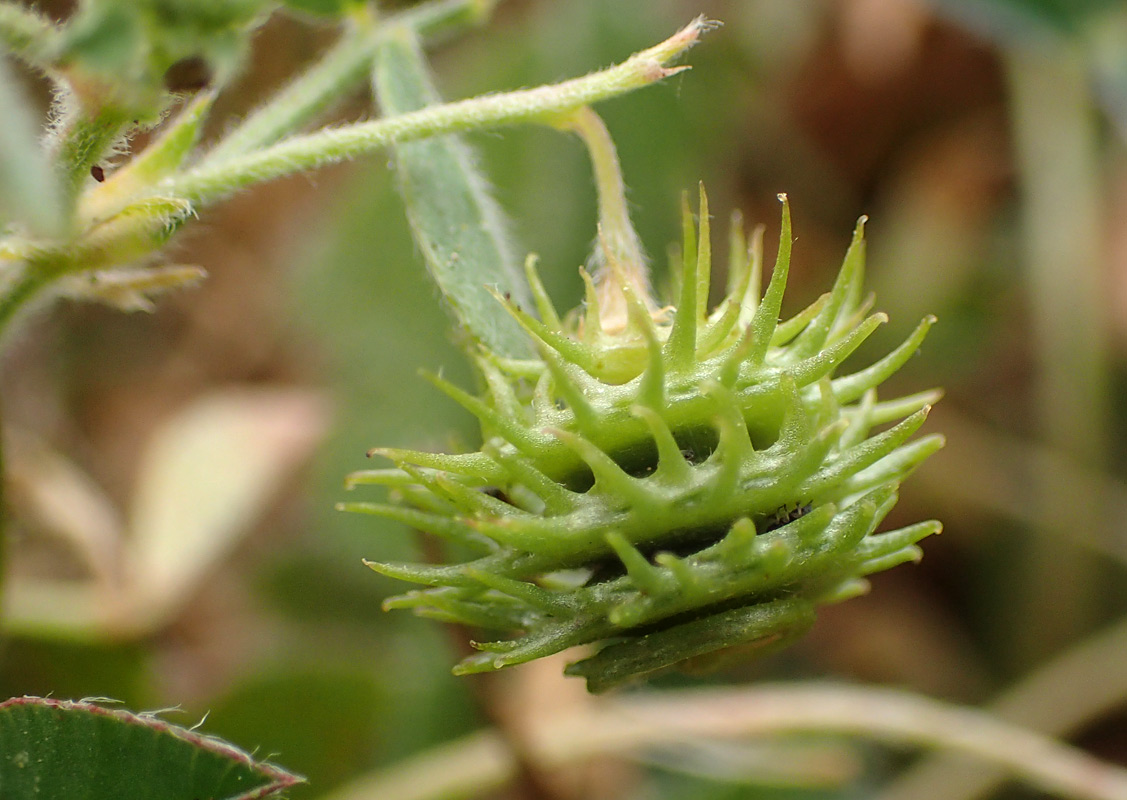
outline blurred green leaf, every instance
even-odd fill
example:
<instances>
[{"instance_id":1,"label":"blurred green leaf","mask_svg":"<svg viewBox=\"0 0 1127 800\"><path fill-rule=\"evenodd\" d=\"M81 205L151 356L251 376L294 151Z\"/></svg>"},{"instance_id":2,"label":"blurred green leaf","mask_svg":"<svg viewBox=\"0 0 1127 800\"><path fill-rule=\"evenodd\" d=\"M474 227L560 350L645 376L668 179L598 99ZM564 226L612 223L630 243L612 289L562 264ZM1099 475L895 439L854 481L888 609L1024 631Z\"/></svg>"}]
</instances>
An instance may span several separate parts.
<instances>
[{"instance_id":1,"label":"blurred green leaf","mask_svg":"<svg viewBox=\"0 0 1127 800\"><path fill-rule=\"evenodd\" d=\"M400 188L414 235L430 272L459 321L473 337L504 356L517 357L529 355L528 339L515 321L489 292L490 288L511 295L518 304L529 308L531 302L509 246L501 210L488 194L484 178L478 172L473 155L459 139L449 136L397 146L394 150ZM410 30L402 26L389 33L377 51L373 83L383 112L389 116L416 110L440 100L431 82L417 38Z\"/></svg>"},{"instance_id":2,"label":"blurred green leaf","mask_svg":"<svg viewBox=\"0 0 1127 800\"><path fill-rule=\"evenodd\" d=\"M1092 17L1111 9L1123 7L1121 0L936 0L938 6L977 29L1001 41L1006 41L1035 34L1046 29L1068 35L1079 34Z\"/></svg>"},{"instance_id":3,"label":"blurred green leaf","mask_svg":"<svg viewBox=\"0 0 1127 800\"><path fill-rule=\"evenodd\" d=\"M39 144L39 123L29 107L5 60L0 56L0 126L0 213L6 221L24 222L35 233L51 235L59 233L63 226L58 180Z\"/></svg>"},{"instance_id":4,"label":"blurred green leaf","mask_svg":"<svg viewBox=\"0 0 1127 800\"><path fill-rule=\"evenodd\" d=\"M1115 12L1109 14L1097 24L1090 27L1088 44L1096 82L1096 97L1117 127L1121 140L1127 141L1127 5L1118 5Z\"/></svg>"},{"instance_id":5,"label":"blurred green leaf","mask_svg":"<svg viewBox=\"0 0 1127 800\"><path fill-rule=\"evenodd\" d=\"M363 0L282 0L284 5L290 9L315 15L331 17L343 15L353 8L363 5Z\"/></svg>"},{"instance_id":6,"label":"blurred green leaf","mask_svg":"<svg viewBox=\"0 0 1127 800\"><path fill-rule=\"evenodd\" d=\"M148 677L146 646L138 641L89 644L72 640L52 641L39 637L15 636L5 633L3 670L0 674L0 698L26 695L70 697L111 696L135 707L152 704L151 695L146 692Z\"/></svg>"},{"instance_id":7,"label":"blurred green leaf","mask_svg":"<svg viewBox=\"0 0 1127 800\"><path fill-rule=\"evenodd\" d=\"M430 44L436 39L442 39L464 31L468 27L481 25L489 20L495 7L500 0L430 0L409 7L394 19L412 28Z\"/></svg>"},{"instance_id":8,"label":"blurred green leaf","mask_svg":"<svg viewBox=\"0 0 1127 800\"><path fill-rule=\"evenodd\" d=\"M423 269L403 269L415 257L414 246L402 220L402 203L383 164L366 164L335 193L325 210L326 227L308 239L296 254L290 316L304 341L315 342L324 378L334 390L335 427L319 451L313 472L306 541L294 552L281 551L277 574L269 577L269 591L288 615L301 619L363 620L366 630L383 631L391 618L380 611L380 601L394 589L361 564L361 557L371 557L376 549L403 559L418 556L413 537L396 523L372 526L374 520L334 511L334 504L343 498L342 475L369 464L363 453L378 442L392 441L400 446L444 447L454 440L469 441L477 434L474 418L416 375L420 365L465 385L472 380L465 360L450 341L448 319L437 302L433 285Z\"/></svg>"},{"instance_id":9,"label":"blurred green leaf","mask_svg":"<svg viewBox=\"0 0 1127 800\"><path fill-rule=\"evenodd\" d=\"M270 797L304 780L267 762L255 762L251 756L221 741L170 724L154 716L135 714L90 703L23 697L0 703L0 782L5 800L40 798L67 798L71 800L182 800L247 800Z\"/></svg>"},{"instance_id":10,"label":"blurred green leaf","mask_svg":"<svg viewBox=\"0 0 1127 800\"><path fill-rule=\"evenodd\" d=\"M116 73L126 74L139 67L146 46L141 18L127 7L113 3L86 3L74 20L64 31L64 52L68 58L76 61L91 69L108 74Z\"/></svg>"},{"instance_id":11,"label":"blurred green leaf","mask_svg":"<svg viewBox=\"0 0 1127 800\"><path fill-rule=\"evenodd\" d=\"M166 90L178 91L194 87L195 82L224 84L238 68L250 44L250 30L263 19L272 4L269 0L92 0L82 3L61 34L59 59L82 79L88 90L101 88L105 96L98 99L143 115L149 123L157 121Z\"/></svg>"},{"instance_id":12,"label":"blurred green leaf","mask_svg":"<svg viewBox=\"0 0 1127 800\"><path fill-rule=\"evenodd\" d=\"M1012 9L1018 13L1047 22L1061 29L1070 31L1078 29L1085 20L1094 14L1113 7L1121 6L1121 0L974 0L977 4Z\"/></svg>"},{"instance_id":13,"label":"blurred green leaf","mask_svg":"<svg viewBox=\"0 0 1127 800\"><path fill-rule=\"evenodd\" d=\"M255 676L213 705L207 724L228 739L241 742L262 752L274 753L308 778L309 786L295 791L295 797L322 793L356 773L372 766L380 747L379 734L386 704L382 695L391 688L379 686L379 677L374 670L357 667L353 669L325 668L319 664L315 670L292 667Z\"/></svg>"},{"instance_id":14,"label":"blurred green leaf","mask_svg":"<svg viewBox=\"0 0 1127 800\"><path fill-rule=\"evenodd\" d=\"M41 68L48 68L58 45L59 29L47 18L37 11L16 3L5 2L0 4L0 40L16 55L27 62Z\"/></svg>"}]
</instances>

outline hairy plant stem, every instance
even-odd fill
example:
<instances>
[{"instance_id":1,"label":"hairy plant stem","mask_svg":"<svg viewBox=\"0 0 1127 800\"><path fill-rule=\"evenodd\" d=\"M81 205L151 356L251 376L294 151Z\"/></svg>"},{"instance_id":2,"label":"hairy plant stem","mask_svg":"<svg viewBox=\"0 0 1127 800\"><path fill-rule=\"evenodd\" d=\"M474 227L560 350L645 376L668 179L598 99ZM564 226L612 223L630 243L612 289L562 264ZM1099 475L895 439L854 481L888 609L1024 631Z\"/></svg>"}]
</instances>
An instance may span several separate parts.
<instances>
[{"instance_id":1,"label":"hairy plant stem","mask_svg":"<svg viewBox=\"0 0 1127 800\"><path fill-rule=\"evenodd\" d=\"M84 184L91 179L91 169L107 156L125 135L132 122L131 115L127 110L112 104L107 104L88 116L78 111L71 120L64 122L59 139L57 156L67 207L71 209Z\"/></svg>"},{"instance_id":2,"label":"hairy plant stem","mask_svg":"<svg viewBox=\"0 0 1127 800\"><path fill-rule=\"evenodd\" d=\"M432 136L525 123L548 122L578 108L650 85L685 68L668 68L664 65L693 45L708 25L699 19L661 44L632 56L623 63L583 77L556 84L452 102L388 118L297 136L256 152L217 161L207 160L195 169L168 179L156 186L153 195L178 197L197 205L206 205L254 184L335 163L386 148L392 144L412 141Z\"/></svg>"},{"instance_id":3,"label":"hairy plant stem","mask_svg":"<svg viewBox=\"0 0 1127 800\"><path fill-rule=\"evenodd\" d=\"M351 17L348 29L317 63L274 95L267 103L253 112L209 151L202 163L212 164L242 155L273 144L322 112L365 77L373 54L374 15L366 8Z\"/></svg>"},{"instance_id":4,"label":"hairy plant stem","mask_svg":"<svg viewBox=\"0 0 1127 800\"><path fill-rule=\"evenodd\" d=\"M604 123L594 110L586 105L559 122L558 127L574 131L583 140L591 159L597 190L599 223L604 241L613 256L621 262L624 269L634 269L643 282L646 278L641 247L630 220L625 195L625 185L615 145Z\"/></svg>"},{"instance_id":5,"label":"hairy plant stem","mask_svg":"<svg viewBox=\"0 0 1127 800\"><path fill-rule=\"evenodd\" d=\"M102 269L124 263L129 264L142 259L163 245L178 222L190 210L185 203L158 199L130 214L124 213L91 228L86 235L72 242L51 246L41 246L21 240L0 241L0 339L18 312L44 288L63 276Z\"/></svg>"},{"instance_id":6,"label":"hairy plant stem","mask_svg":"<svg viewBox=\"0 0 1127 800\"><path fill-rule=\"evenodd\" d=\"M463 27L481 24L492 12L497 0L436 0L379 20L371 6L360 6L348 16L346 32L313 66L278 92L264 105L253 112L206 154L203 163L215 163L272 145L314 118L367 78L378 42L378 32L386 25L407 27L423 38L440 38Z\"/></svg>"},{"instance_id":7,"label":"hairy plant stem","mask_svg":"<svg viewBox=\"0 0 1127 800\"><path fill-rule=\"evenodd\" d=\"M19 261L3 267L3 280L0 284L0 331L6 328L7 324L32 296L55 277L50 271L38 268L28 261Z\"/></svg>"},{"instance_id":8,"label":"hairy plant stem","mask_svg":"<svg viewBox=\"0 0 1127 800\"><path fill-rule=\"evenodd\" d=\"M664 42L635 54L619 65L565 82L438 105L384 119L289 138L255 152L214 160L208 159L192 170L168 177L130 199L117 216L133 220L121 226L120 240L115 240L113 231L95 226L72 241L49 248L62 254L96 250L102 268L119 253L118 264L134 261L163 244L163 237L154 237L148 252L138 247L138 232L149 219L151 229L168 225L169 208L179 203L194 210L255 184L378 151L394 144L444 134L526 123L552 123L586 105L649 85L687 68L664 66L693 45L713 25L700 17ZM80 258L67 258L63 269L39 269L29 261L18 275L11 275L0 284L0 337L16 310L61 274L93 268ZM89 169L93 153L111 140L112 126L107 124L100 137L81 136L70 147L74 154L66 163ZM279 117L274 117L274 124L256 126L261 136L276 128ZM306 109L319 103L314 92L304 96ZM70 167L72 176L80 173L76 166ZM419 19L435 22L439 17Z\"/></svg>"},{"instance_id":9,"label":"hairy plant stem","mask_svg":"<svg viewBox=\"0 0 1127 800\"><path fill-rule=\"evenodd\" d=\"M468 338L477 340L496 352L511 357L530 357L533 352L521 327L492 294L494 288L526 306L532 302L507 233L504 212L491 197L471 150L457 135L394 145L392 158L411 231L427 269L443 295L446 306ZM390 26L382 36L373 67L372 89L384 116L388 117L417 111L443 102L430 76L419 39L411 29Z\"/></svg>"},{"instance_id":10,"label":"hairy plant stem","mask_svg":"<svg viewBox=\"0 0 1127 800\"><path fill-rule=\"evenodd\" d=\"M206 156L200 168L213 191L187 193L195 202L205 202L256 182L245 173L249 170L263 180L339 160L365 150L341 152L330 146L333 153L323 158L293 159L287 170L251 157L250 167L238 159L270 146L309 121L366 76L378 40L373 12L359 8L350 18L350 29L324 58L233 131ZM0 276L0 336L15 313L42 289L67 273L115 265L114 251L127 251L136 259L158 248L172 231L175 223L143 253L135 245L136 223L123 226L123 241L116 242L96 225L70 240L50 243L5 242L0 258L8 262ZM92 169L114 146L134 121L130 113L110 103L84 114L76 108L69 111L58 127L55 146L62 182L72 208ZM0 3L0 41L37 68L52 69L59 31L50 21L9 3ZM427 38L438 38L466 26L482 23L490 15L497 0L433 0L391 17L386 21L409 27ZM155 227L161 227L162 206L167 208L170 194L163 185L155 189L151 184L137 189L124 215L157 217ZM374 141L368 150L377 149L395 141L394 136ZM81 252L98 251L97 264L85 263ZM286 149L268 152L287 160ZM222 174L236 173L234 181L223 181ZM35 251L35 257L28 257L22 251ZM216 191L215 183L229 184ZM123 256L116 264L128 262Z\"/></svg>"},{"instance_id":11,"label":"hairy plant stem","mask_svg":"<svg viewBox=\"0 0 1127 800\"><path fill-rule=\"evenodd\" d=\"M627 317L626 299L621 290L622 283L629 285L638 299L652 304L648 269L639 239L630 221L621 166L612 137L598 114L588 106L584 106L556 122L557 127L575 132L585 144L592 163L598 199L599 239L593 259L595 268L594 280L599 292L600 311L604 314L604 327L614 327L618 324L624 325Z\"/></svg>"}]
</instances>

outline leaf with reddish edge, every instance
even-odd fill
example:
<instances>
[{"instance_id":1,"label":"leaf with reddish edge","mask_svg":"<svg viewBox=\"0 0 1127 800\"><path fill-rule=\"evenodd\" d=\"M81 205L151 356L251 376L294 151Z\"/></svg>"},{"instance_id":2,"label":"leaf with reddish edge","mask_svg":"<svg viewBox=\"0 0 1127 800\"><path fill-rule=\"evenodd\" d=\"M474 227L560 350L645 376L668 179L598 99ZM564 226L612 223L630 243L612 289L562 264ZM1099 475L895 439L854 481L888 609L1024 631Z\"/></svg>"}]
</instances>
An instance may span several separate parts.
<instances>
[{"instance_id":1,"label":"leaf with reddish edge","mask_svg":"<svg viewBox=\"0 0 1127 800\"><path fill-rule=\"evenodd\" d=\"M21 696L0 703L0 795L7 800L66 797L70 800L107 800L126 797L135 800L266 800L305 780L268 762L257 761L249 754L221 740L170 723L152 714L139 714L87 701L71 701Z\"/></svg>"}]
</instances>

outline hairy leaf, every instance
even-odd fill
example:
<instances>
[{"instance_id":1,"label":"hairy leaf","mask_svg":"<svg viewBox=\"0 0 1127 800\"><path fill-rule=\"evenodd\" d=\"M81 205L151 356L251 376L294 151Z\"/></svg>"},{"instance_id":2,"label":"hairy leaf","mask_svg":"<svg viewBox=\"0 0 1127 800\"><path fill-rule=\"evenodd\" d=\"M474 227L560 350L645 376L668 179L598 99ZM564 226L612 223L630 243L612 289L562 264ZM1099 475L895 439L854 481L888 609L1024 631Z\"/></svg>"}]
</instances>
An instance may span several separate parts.
<instances>
[{"instance_id":1,"label":"hairy leaf","mask_svg":"<svg viewBox=\"0 0 1127 800\"><path fill-rule=\"evenodd\" d=\"M458 321L471 336L500 354L512 357L531 355L528 342L515 320L493 296L491 290L506 294L521 306L530 306L529 293L508 244L502 213L490 196L467 146L454 135L395 146L394 155L400 188L415 238L431 273ZM440 100L429 78L417 37L406 27L397 27L381 42L375 63L374 87L385 116L414 111Z\"/></svg>"},{"instance_id":2,"label":"hairy leaf","mask_svg":"<svg viewBox=\"0 0 1127 800\"><path fill-rule=\"evenodd\" d=\"M200 800L265 800L304 780L268 762L255 761L250 755L222 741L172 724L152 715L141 715L92 703L26 697L0 702L0 794L7 800L39 798L67 798L71 800Z\"/></svg>"}]
</instances>

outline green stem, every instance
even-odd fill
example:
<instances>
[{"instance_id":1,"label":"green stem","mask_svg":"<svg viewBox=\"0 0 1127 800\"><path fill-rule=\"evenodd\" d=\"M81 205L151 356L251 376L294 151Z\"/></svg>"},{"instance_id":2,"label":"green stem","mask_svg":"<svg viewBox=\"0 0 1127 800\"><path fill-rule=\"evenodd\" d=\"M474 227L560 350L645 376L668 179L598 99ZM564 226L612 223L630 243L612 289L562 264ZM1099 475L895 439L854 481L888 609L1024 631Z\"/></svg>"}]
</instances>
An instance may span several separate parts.
<instances>
[{"instance_id":1,"label":"green stem","mask_svg":"<svg viewBox=\"0 0 1127 800\"><path fill-rule=\"evenodd\" d=\"M693 45L712 25L700 17L664 42L630 57L620 65L563 83L438 105L380 120L290 138L256 152L203 164L190 171L166 178L129 201L113 219L90 229L77 239L47 252L43 258L30 258L16 252L13 261L24 261L19 273L0 283L0 334L20 307L61 274L136 260L157 249L187 213L251 185L377 151L391 145L437 135L528 122L550 123L586 105L651 84L686 68L669 68L664 65ZM67 161L72 176L80 176L79 163L88 170L92 154L112 138L109 122L67 136Z\"/></svg>"},{"instance_id":2,"label":"green stem","mask_svg":"<svg viewBox=\"0 0 1127 800\"><path fill-rule=\"evenodd\" d=\"M367 77L378 43L376 35L377 21L371 9L363 7L350 17L349 29L318 62L276 94L264 105L252 113L207 153L201 163L211 164L246 154L273 144L292 133L324 111ZM389 17L385 23L407 27L423 38L440 38L467 26L480 24L491 12L496 0L436 0Z\"/></svg>"},{"instance_id":3,"label":"green stem","mask_svg":"<svg viewBox=\"0 0 1127 800\"><path fill-rule=\"evenodd\" d=\"M591 160L597 189L599 222L603 239L615 258L621 261L626 268L634 267L644 271L642 250L635 231L630 221L621 166L613 140L601 118L589 107L582 107L558 126L574 131L584 142Z\"/></svg>"},{"instance_id":4,"label":"green stem","mask_svg":"<svg viewBox=\"0 0 1127 800\"><path fill-rule=\"evenodd\" d=\"M366 77L375 47L373 39L374 19L368 14L356 17L350 27L333 46L315 65L276 94L264 105L251 114L207 153L202 163L211 164L246 154L275 143L324 111L353 86L358 84Z\"/></svg>"},{"instance_id":5,"label":"green stem","mask_svg":"<svg viewBox=\"0 0 1127 800\"><path fill-rule=\"evenodd\" d=\"M85 182L90 180L92 168L107 156L124 135L131 122L131 115L123 109L112 104L107 104L88 117L83 111L76 112L73 118L65 123L60 133L56 157L69 207L73 207L73 203Z\"/></svg>"},{"instance_id":6,"label":"green stem","mask_svg":"<svg viewBox=\"0 0 1127 800\"><path fill-rule=\"evenodd\" d=\"M157 198L144 205L136 205L106 222L96 226L76 241L45 247L10 239L0 244L0 263L4 265L0 275L0 338L5 333L12 319L39 291L64 275L103 269L113 266L135 263L162 246L170 233L191 210L186 202Z\"/></svg>"},{"instance_id":7,"label":"green stem","mask_svg":"<svg viewBox=\"0 0 1127 800\"><path fill-rule=\"evenodd\" d=\"M652 303L648 269L638 236L630 220L621 167L613 140L603 121L592 108L585 106L556 123L557 127L574 131L584 142L591 160L597 189L599 225L599 239L593 258L595 269L594 280L600 291L600 313L606 330L624 324L628 314L625 297L621 289L620 280L631 287L636 297L648 304Z\"/></svg>"},{"instance_id":8,"label":"green stem","mask_svg":"<svg viewBox=\"0 0 1127 800\"><path fill-rule=\"evenodd\" d=\"M25 305L46 286L67 272L66 260L54 257L58 254L52 253L46 257L13 262L6 268L4 278L0 285L0 340L1 342L12 320Z\"/></svg>"},{"instance_id":9,"label":"green stem","mask_svg":"<svg viewBox=\"0 0 1127 800\"><path fill-rule=\"evenodd\" d=\"M440 40L465 28L481 25L489 19L496 5L499 0L433 0L432 2L420 4L388 18L389 23L408 27L414 30L419 37L430 41Z\"/></svg>"},{"instance_id":10,"label":"green stem","mask_svg":"<svg viewBox=\"0 0 1127 800\"><path fill-rule=\"evenodd\" d=\"M0 330L5 329L9 321L31 296L35 294L42 286L44 282L36 279L42 272L31 267L26 260L5 265L3 279L0 283Z\"/></svg>"},{"instance_id":11,"label":"green stem","mask_svg":"<svg viewBox=\"0 0 1127 800\"><path fill-rule=\"evenodd\" d=\"M661 44L632 56L623 63L595 73L558 84L468 99L382 119L291 138L257 152L207 164L161 183L154 194L179 197L198 205L213 202L248 186L377 151L394 144L445 134L532 122L547 122L579 108L653 83L682 70L663 66L694 44L709 25L700 18Z\"/></svg>"}]
</instances>

